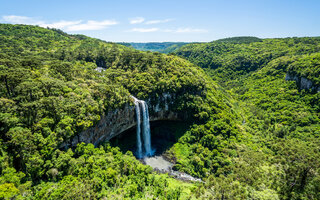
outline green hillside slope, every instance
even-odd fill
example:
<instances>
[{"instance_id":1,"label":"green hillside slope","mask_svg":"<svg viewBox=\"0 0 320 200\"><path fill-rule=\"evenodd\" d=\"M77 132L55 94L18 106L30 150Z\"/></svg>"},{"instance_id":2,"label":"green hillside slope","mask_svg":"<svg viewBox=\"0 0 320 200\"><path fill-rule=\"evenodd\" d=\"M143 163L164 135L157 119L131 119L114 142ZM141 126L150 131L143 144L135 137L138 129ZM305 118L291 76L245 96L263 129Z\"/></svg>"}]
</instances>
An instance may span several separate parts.
<instances>
[{"instance_id":1,"label":"green hillside slope","mask_svg":"<svg viewBox=\"0 0 320 200\"><path fill-rule=\"evenodd\" d=\"M176 51L176 54L187 59L193 63L203 68L211 69L210 71L221 83L236 78L240 75L244 75L250 72L263 67L272 60L279 57L284 56L302 55L311 53L320 52L320 38L288 38L286 39L264 39L258 42L244 43L215 42L207 43L185 45Z\"/></svg>"},{"instance_id":2,"label":"green hillside slope","mask_svg":"<svg viewBox=\"0 0 320 200\"><path fill-rule=\"evenodd\" d=\"M120 108L131 101L129 96L133 95L141 99L153 98L163 93L171 93L180 94L174 108L176 112L188 112L195 126L184 137L180 144L189 152L181 163L177 162L177 168L196 176L205 178L216 171L220 165L228 165L222 159L213 166L209 162L221 154L217 151L213 153L207 149L222 149L221 145L210 145L217 135L221 141L237 135L239 131L235 125L237 118L220 87L207 76L202 69L181 58L158 53L142 52L118 44L108 43L81 35L69 35L58 30L45 29L33 26L0 24L0 162L0 198L9 197L21 197L39 199L73 199L78 198L89 199L102 198L121 199L144 198L177 199L190 189L175 184L166 187L176 180L152 172L151 168L138 162L130 152L123 154L116 148L111 148L107 144L98 148L88 145L81 144L76 149L62 150L58 148L63 142L67 142L82 131L96 124L104 113L115 108ZM204 151L201 159L207 163L204 168L199 168L192 160L199 150ZM200 130L207 122L217 127L209 133ZM174 159L179 156L179 149L171 149L169 158ZM203 139L206 134L210 135Z\"/></svg>"},{"instance_id":3,"label":"green hillside slope","mask_svg":"<svg viewBox=\"0 0 320 200\"><path fill-rule=\"evenodd\" d=\"M246 134L243 141L235 143L237 156L232 162L235 167L231 174L213 179L211 183L206 187L207 191L218 186L223 190L234 190L228 193L232 198L275 199L319 199L319 153L320 117L319 113L320 93L310 89L301 89L301 83L294 80L286 80L287 74L294 74L299 80L303 77L311 81L314 87L319 86L319 55L320 42L319 38L287 38L285 39L266 39L256 42L237 44L212 42L212 43L193 44L184 46L175 53L206 69L207 73L214 79L219 81L236 100L234 106L237 107L243 119L242 129ZM218 198L217 194L207 194Z\"/></svg>"},{"instance_id":4,"label":"green hillside slope","mask_svg":"<svg viewBox=\"0 0 320 200\"><path fill-rule=\"evenodd\" d=\"M174 55L139 51L121 44L109 43L82 35L70 35L55 29L46 29L35 26L0 24L0 199L10 198L49 199L255 199L319 199L320 189L320 138L320 121L319 60L320 38L261 39L253 37L228 38L208 43L188 44L176 49ZM128 104L133 105L130 94L144 100L151 99L151 103L162 94L176 94L175 103L169 109L186 117L190 126L173 146L164 152L165 157L174 163L173 169L181 171L202 179L202 183L182 182L166 175L154 172L151 167L144 165L135 158L132 152L122 153L118 147L112 147L107 143L97 147L91 144L79 144L73 149L59 148L81 132L96 125L106 112L121 108Z\"/></svg>"}]
</instances>

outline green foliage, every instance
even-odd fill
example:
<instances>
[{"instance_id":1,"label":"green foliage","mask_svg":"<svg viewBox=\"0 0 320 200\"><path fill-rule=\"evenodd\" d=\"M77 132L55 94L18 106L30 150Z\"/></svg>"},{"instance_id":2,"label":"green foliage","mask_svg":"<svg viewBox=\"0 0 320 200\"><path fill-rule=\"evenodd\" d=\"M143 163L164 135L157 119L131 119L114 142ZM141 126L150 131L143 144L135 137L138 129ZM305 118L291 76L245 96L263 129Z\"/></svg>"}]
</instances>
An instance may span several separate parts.
<instances>
[{"instance_id":1,"label":"green foliage","mask_svg":"<svg viewBox=\"0 0 320 200\"><path fill-rule=\"evenodd\" d=\"M235 195L231 198L264 199L319 199L319 173L318 175L320 120L319 109L320 101L320 92L301 90L298 82L285 80L286 74L309 79L317 87L319 83L319 38L301 38L267 39L254 42L235 42L232 38L225 41L197 44L190 44L182 47L175 53L206 69L213 79L218 80L235 100L233 102L235 110L242 116L242 124L239 128L241 132L241 137L238 136L235 140L228 139L228 143L220 146L214 142L216 138L211 135L205 136L201 135L198 137L203 139L210 137L210 143L204 141L201 145L216 147L222 158L231 160L229 165L220 165L213 175L206 183L201 192L197 193L198 197L210 199L221 198L221 195ZM234 194L228 191L236 185L232 191L239 191ZM220 192L216 190L221 186Z\"/></svg>"},{"instance_id":2,"label":"green foliage","mask_svg":"<svg viewBox=\"0 0 320 200\"><path fill-rule=\"evenodd\" d=\"M243 75L264 67L271 61L282 56L302 55L312 53L319 52L320 48L320 38L296 38L274 39L265 39L257 41L245 42L227 42L227 41L235 39L231 38L223 42L216 41L208 43L190 44L183 46L174 53L185 58L197 65L203 68L209 68L208 72L212 75L221 83L227 82L230 80L236 79Z\"/></svg>"},{"instance_id":3,"label":"green foliage","mask_svg":"<svg viewBox=\"0 0 320 200\"><path fill-rule=\"evenodd\" d=\"M282 196L288 199L301 199L307 197L315 200L320 190L315 188L314 190L305 191L305 187L310 187L309 184L314 184L313 181L317 179L318 173L320 167L319 165L320 157L319 144L309 142L305 142L295 139L288 140L281 140L273 147L276 154L276 162L282 163L285 174L281 179L282 184L280 184ZM318 187L319 185L318 184L310 186L314 186Z\"/></svg>"},{"instance_id":4,"label":"green foliage","mask_svg":"<svg viewBox=\"0 0 320 200\"><path fill-rule=\"evenodd\" d=\"M153 174L151 168L142 164L130 153L122 154L118 148L112 148L107 145L96 149L92 144L86 145L83 143L78 145L74 152L70 150L64 152L56 149L53 159L47 163L48 172L52 177L51 182L44 182L38 185L34 189L34 193L35 199L97 199L95 198L130 199L156 198L165 199L176 199L180 197L181 193L181 188L174 186L166 188L171 180L169 177Z\"/></svg>"},{"instance_id":5,"label":"green foliage","mask_svg":"<svg viewBox=\"0 0 320 200\"><path fill-rule=\"evenodd\" d=\"M168 108L196 125L191 133L197 136L183 139L191 145L190 154L185 163L192 163L188 166L181 164L184 170L203 178L219 167L210 167L209 159L213 159L216 153L212 154L209 150L217 148L209 136L201 140L202 125L209 121L217 121L213 131L220 137L228 138L237 134L234 121L235 115L218 85L209 78L202 69L177 56L148 52L141 52L118 44L110 43L80 35L69 35L59 30L42 28L33 26L0 24L0 130L1 152L0 159L5 161L1 166L1 183L14 184L21 194L38 199L72 199L76 197L87 199L101 198L136 199L147 198L170 199L178 199L184 190L179 187L167 187L171 179L165 176L157 179L151 169L141 164L129 153L124 155L114 148L95 148L91 145L80 145L74 150L60 150L61 144L67 144L82 131L96 124L106 112L131 104L130 94L142 99L149 99L151 104L156 102L162 94L171 94L175 100ZM199 158L192 158L199 152L204 152ZM202 159L203 163L197 163L197 159ZM203 162L210 168L205 170Z\"/></svg>"},{"instance_id":6,"label":"green foliage","mask_svg":"<svg viewBox=\"0 0 320 200\"><path fill-rule=\"evenodd\" d=\"M288 68L288 72L291 74L298 75L299 77L303 77L307 78L312 81L314 85L320 86L320 53L313 53L315 54L305 55L303 56L296 61L291 64Z\"/></svg>"},{"instance_id":7,"label":"green foliage","mask_svg":"<svg viewBox=\"0 0 320 200\"><path fill-rule=\"evenodd\" d=\"M258 42L262 42L262 39L255 37L245 36L241 36L243 37L235 37L220 39L215 41L215 42L228 43L233 43L237 44L246 43Z\"/></svg>"},{"instance_id":8,"label":"green foliage","mask_svg":"<svg viewBox=\"0 0 320 200\"><path fill-rule=\"evenodd\" d=\"M252 37L229 38L208 43L186 44L174 52L181 57L153 52L143 52L118 44L110 43L80 35L69 35L59 30L42 28L33 26L0 24L0 198L63 199L319 199L320 187L319 168L320 92L301 90L295 82L284 80L287 73L310 79L317 87L319 83L319 58L320 38L261 39ZM107 144L96 148L91 144L80 144L74 149L59 150L61 144L67 144L82 131L96 124L105 113L131 103L129 96L133 95L141 99L148 99L153 105L162 94L170 94L175 100L169 108L193 124L165 154L175 164L173 168L200 178L205 182L200 184L183 183L166 175L153 172L151 168L140 163L131 152L123 153ZM161 44L150 44L154 51L165 48L170 52L184 44L165 43ZM218 81L222 87L212 80Z\"/></svg>"},{"instance_id":9,"label":"green foliage","mask_svg":"<svg viewBox=\"0 0 320 200\"><path fill-rule=\"evenodd\" d=\"M15 184L9 183L4 183L6 184L1 184L0 187L0 199L11 199L17 196L18 196L19 192L19 190L13 185Z\"/></svg>"}]
</instances>

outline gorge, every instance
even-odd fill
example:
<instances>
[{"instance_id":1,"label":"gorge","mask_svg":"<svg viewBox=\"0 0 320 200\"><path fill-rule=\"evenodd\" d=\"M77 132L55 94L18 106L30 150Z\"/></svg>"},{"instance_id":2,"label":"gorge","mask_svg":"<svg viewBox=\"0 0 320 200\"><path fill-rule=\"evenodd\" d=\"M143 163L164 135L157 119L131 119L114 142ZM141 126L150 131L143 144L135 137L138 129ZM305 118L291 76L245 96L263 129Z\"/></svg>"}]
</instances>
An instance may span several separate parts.
<instances>
[{"instance_id":1,"label":"gorge","mask_svg":"<svg viewBox=\"0 0 320 200\"><path fill-rule=\"evenodd\" d=\"M274 39L232 38L206 43L185 44L172 54L163 54L155 52L143 52L114 43L106 42L81 35L70 35L59 30L42 28L35 26L0 24L0 199L222 199L287 199L320 199L320 150L320 94L319 90L320 80L320 38L278 38Z\"/></svg>"},{"instance_id":2,"label":"gorge","mask_svg":"<svg viewBox=\"0 0 320 200\"><path fill-rule=\"evenodd\" d=\"M172 108L175 103L177 98L174 94L164 93L155 98L151 98L144 100L146 101L139 100L132 96L130 96L130 103L125 104L123 107L115 109L109 111L104 115L102 115L98 123L84 131L74 137L67 143L63 143L60 147L73 147L82 142L87 143L92 143L96 146L105 142L135 127L142 133L143 137L139 139L146 141L143 147L141 142L141 152L139 146L138 149L139 155L143 155L142 149L144 148L147 155L151 154L152 150L149 144L150 139L148 135L148 120L143 120L148 118L150 122L161 121L181 121L186 120L187 116L177 112ZM135 116L141 116L138 118Z\"/></svg>"}]
</instances>

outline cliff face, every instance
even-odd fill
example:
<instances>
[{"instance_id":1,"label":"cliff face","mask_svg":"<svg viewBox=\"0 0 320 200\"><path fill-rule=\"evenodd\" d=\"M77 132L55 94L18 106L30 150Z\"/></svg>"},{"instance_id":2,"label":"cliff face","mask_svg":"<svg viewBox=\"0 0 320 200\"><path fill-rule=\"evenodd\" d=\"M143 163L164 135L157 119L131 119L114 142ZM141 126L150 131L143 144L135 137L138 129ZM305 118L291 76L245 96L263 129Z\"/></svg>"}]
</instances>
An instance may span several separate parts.
<instances>
[{"instance_id":1,"label":"cliff face","mask_svg":"<svg viewBox=\"0 0 320 200\"><path fill-rule=\"evenodd\" d=\"M295 74L289 73L287 73L285 79L286 81L291 80L296 81L297 84L299 88L299 90L304 90L302 89L309 90L310 90L310 89L315 92L320 92L320 86L316 86L312 81L304 77L301 77Z\"/></svg>"},{"instance_id":2,"label":"cliff face","mask_svg":"<svg viewBox=\"0 0 320 200\"><path fill-rule=\"evenodd\" d=\"M136 126L136 122L135 109L134 105L126 104L124 108L110 111L105 115L101 116L101 119L96 126L90 128L82 132L77 136L74 137L69 145L74 146L81 142L88 143L92 143L96 146L101 143L110 140L110 139L135 126ZM177 113L170 110L171 106L174 104L175 96L167 93L165 93L155 99L150 99L146 100L149 108L149 115L150 121L165 120L182 120L187 116L182 116Z\"/></svg>"}]
</instances>

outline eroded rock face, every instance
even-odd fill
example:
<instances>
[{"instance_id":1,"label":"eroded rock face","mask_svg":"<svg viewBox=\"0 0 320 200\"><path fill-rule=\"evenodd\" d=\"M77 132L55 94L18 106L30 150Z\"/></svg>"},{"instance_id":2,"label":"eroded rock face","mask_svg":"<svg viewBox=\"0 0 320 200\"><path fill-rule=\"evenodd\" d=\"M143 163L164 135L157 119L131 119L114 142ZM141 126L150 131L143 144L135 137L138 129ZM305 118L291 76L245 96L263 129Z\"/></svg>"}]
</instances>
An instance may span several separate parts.
<instances>
[{"instance_id":1,"label":"eroded rock face","mask_svg":"<svg viewBox=\"0 0 320 200\"><path fill-rule=\"evenodd\" d=\"M131 106L128 102L123 109L117 109L110 111L105 115L100 117L101 119L96 126L90 128L82 132L77 136L74 137L71 142L68 146L75 146L81 142L88 143L92 143L96 146L101 143L105 142L127 130L135 126L136 126L135 108L133 104ZM159 97L155 99L149 99L146 101L148 105L149 109L149 114L150 121L165 120L177 120L175 121L183 120L184 116L179 116L178 113L174 112L170 110L171 105L173 105L175 98L174 96L166 93Z\"/></svg>"},{"instance_id":2,"label":"eroded rock face","mask_svg":"<svg viewBox=\"0 0 320 200\"><path fill-rule=\"evenodd\" d=\"M308 90L312 89L311 90L316 92L320 92L320 86L318 86L314 85L312 81L304 77L299 77L299 76L295 74L287 73L285 79L286 80L296 81L297 84L299 88L299 90L304 90L302 89Z\"/></svg>"}]
</instances>

